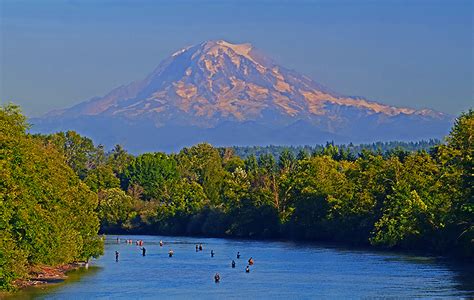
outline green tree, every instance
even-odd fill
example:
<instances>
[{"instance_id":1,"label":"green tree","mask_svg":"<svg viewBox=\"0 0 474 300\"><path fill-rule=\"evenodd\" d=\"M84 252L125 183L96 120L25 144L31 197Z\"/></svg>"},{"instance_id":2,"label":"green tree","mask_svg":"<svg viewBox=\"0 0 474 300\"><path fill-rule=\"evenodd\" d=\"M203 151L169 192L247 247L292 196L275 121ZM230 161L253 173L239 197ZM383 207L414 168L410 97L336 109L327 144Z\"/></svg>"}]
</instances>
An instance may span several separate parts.
<instances>
[{"instance_id":1,"label":"green tree","mask_svg":"<svg viewBox=\"0 0 474 300\"><path fill-rule=\"evenodd\" d=\"M111 167L107 165L101 165L89 171L84 181L89 187L92 191L97 192L105 189L116 188L120 187L120 181L115 175Z\"/></svg>"},{"instance_id":2,"label":"green tree","mask_svg":"<svg viewBox=\"0 0 474 300\"><path fill-rule=\"evenodd\" d=\"M382 217L376 222L374 236L370 241L374 244L378 244L389 247L393 247L401 243L405 243L422 235L422 228L429 217L428 214L428 207L415 190L411 191L405 187L399 187L394 193L387 196L388 204Z\"/></svg>"},{"instance_id":3,"label":"green tree","mask_svg":"<svg viewBox=\"0 0 474 300\"><path fill-rule=\"evenodd\" d=\"M458 117L447 139L447 144L439 146L436 150L435 157L442 166L443 174L441 178L443 183L442 188L445 194L449 196L452 201L452 207L449 215L446 227L446 234L444 237L458 255L469 257L474 257L474 163L473 159L474 155L474 111L472 109Z\"/></svg>"},{"instance_id":4,"label":"green tree","mask_svg":"<svg viewBox=\"0 0 474 300\"><path fill-rule=\"evenodd\" d=\"M290 222L293 229L293 233L296 237L308 239L319 238L328 238L331 234L328 226L331 206L331 201L335 203L337 199L343 199L350 196L346 191L347 183L344 173L339 171L339 163L327 156L318 156L306 161L301 161L298 170L294 175L293 184L290 194L293 203L289 204L295 208Z\"/></svg>"},{"instance_id":5,"label":"green tree","mask_svg":"<svg viewBox=\"0 0 474 300\"><path fill-rule=\"evenodd\" d=\"M181 176L191 181L194 181L200 184L203 188L208 198L213 205L218 205L221 200L221 190L224 178L224 171L219 151L208 144L201 144L188 148L184 148L177 156L178 165Z\"/></svg>"},{"instance_id":6,"label":"green tree","mask_svg":"<svg viewBox=\"0 0 474 300\"><path fill-rule=\"evenodd\" d=\"M92 163L92 159L97 152L91 139L84 137L73 131L68 131L66 132L60 132L44 137L47 142L52 143L57 146L57 148L61 150L65 157L67 163L76 173L81 179L85 178Z\"/></svg>"},{"instance_id":7,"label":"green tree","mask_svg":"<svg viewBox=\"0 0 474 300\"><path fill-rule=\"evenodd\" d=\"M170 182L177 180L179 178L179 174L177 170L177 165L175 160L164 153L147 153L139 156L132 160L123 173L122 178L122 187L126 190L135 184L143 187L142 197L146 200L155 199L159 199L167 194L168 192Z\"/></svg>"},{"instance_id":8,"label":"green tree","mask_svg":"<svg viewBox=\"0 0 474 300\"><path fill-rule=\"evenodd\" d=\"M9 105L0 109L0 165L0 214L0 225L1 247L0 263L3 267L0 272L1 287L9 288L13 279L25 276L25 270L36 264L56 265L96 257L102 253L102 244L97 236L99 220L95 211L97 206L97 196L83 183L66 163L64 155L52 144L46 144L39 139L26 134L27 123L17 107ZM10 260L15 259L15 266Z\"/></svg>"},{"instance_id":9,"label":"green tree","mask_svg":"<svg viewBox=\"0 0 474 300\"><path fill-rule=\"evenodd\" d=\"M101 227L106 230L117 230L123 229L123 227L129 220L131 216L133 205L133 199L123 191L118 188L111 188L100 191L98 195L99 199L98 213L101 221Z\"/></svg>"},{"instance_id":10,"label":"green tree","mask_svg":"<svg viewBox=\"0 0 474 300\"><path fill-rule=\"evenodd\" d=\"M115 146L111 152L107 155L107 165L109 165L112 169L116 176L119 177L125 170L133 159L133 156L128 153L127 152L121 145L115 145Z\"/></svg>"}]
</instances>

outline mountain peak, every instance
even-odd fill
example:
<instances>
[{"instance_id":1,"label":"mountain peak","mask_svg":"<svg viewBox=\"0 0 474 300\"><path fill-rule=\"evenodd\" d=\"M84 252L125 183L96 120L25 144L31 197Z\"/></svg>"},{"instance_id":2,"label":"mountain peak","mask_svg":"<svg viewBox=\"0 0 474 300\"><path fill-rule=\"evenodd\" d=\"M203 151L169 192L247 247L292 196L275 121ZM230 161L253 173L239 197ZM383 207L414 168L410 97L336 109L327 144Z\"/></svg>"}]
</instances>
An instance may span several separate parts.
<instances>
[{"instance_id":1,"label":"mountain peak","mask_svg":"<svg viewBox=\"0 0 474 300\"><path fill-rule=\"evenodd\" d=\"M250 43L246 43L238 44L229 42L221 39L222 40L211 40L205 41L199 44L203 47L207 49L214 47L224 47L229 48L236 52L236 53L243 54L247 54L253 47Z\"/></svg>"},{"instance_id":2,"label":"mountain peak","mask_svg":"<svg viewBox=\"0 0 474 300\"><path fill-rule=\"evenodd\" d=\"M186 47L172 54L172 57L175 57L189 51L194 51L193 57L205 55L209 56L214 57L225 55L234 58L234 61L237 61L239 57L247 59L258 65L262 66L267 64L270 60L265 58L260 54L255 52L252 44L248 43L236 44L223 40L209 40L201 43L197 45L193 46Z\"/></svg>"},{"instance_id":3,"label":"mountain peak","mask_svg":"<svg viewBox=\"0 0 474 300\"><path fill-rule=\"evenodd\" d=\"M64 113L94 115L103 114L121 116L133 119L145 116L152 118L158 124L165 124L179 116L181 121L201 126L211 126L223 120L236 120L241 121L256 120L266 115L281 115L281 122L288 122L295 118L311 121L321 116L338 118L336 107L346 107L355 109L366 115L378 114L393 116L401 114L428 116L428 111L419 111L409 108L399 108L359 98L340 96L325 89L309 78L279 66L265 56L258 53L250 43L234 44L224 40L210 40L197 45L184 48L174 53L152 73L144 79L116 89L108 94L72 108Z\"/></svg>"},{"instance_id":4,"label":"mountain peak","mask_svg":"<svg viewBox=\"0 0 474 300\"><path fill-rule=\"evenodd\" d=\"M228 42L224 40L219 40L215 42L215 43L220 46L229 48L231 49L240 55L247 56L252 49L254 47L249 43L237 44L233 44Z\"/></svg>"},{"instance_id":5,"label":"mountain peak","mask_svg":"<svg viewBox=\"0 0 474 300\"><path fill-rule=\"evenodd\" d=\"M214 128L224 122L234 122L238 123L255 122L269 126L285 126L298 122L315 126L320 130L340 134L346 132L355 120L369 119L378 124L393 122L394 118L401 117L416 120L447 119L446 115L426 109L420 110L403 107L396 107L368 100L363 98L342 96L327 89L308 77L287 69L277 64L257 50L249 43L236 44L223 40L211 40L184 48L174 53L145 78L117 88L102 97L97 97L55 114L56 117L69 118L78 118L82 116L91 116L124 119L128 122L151 122L158 128L168 126L194 126L200 128Z\"/></svg>"}]
</instances>

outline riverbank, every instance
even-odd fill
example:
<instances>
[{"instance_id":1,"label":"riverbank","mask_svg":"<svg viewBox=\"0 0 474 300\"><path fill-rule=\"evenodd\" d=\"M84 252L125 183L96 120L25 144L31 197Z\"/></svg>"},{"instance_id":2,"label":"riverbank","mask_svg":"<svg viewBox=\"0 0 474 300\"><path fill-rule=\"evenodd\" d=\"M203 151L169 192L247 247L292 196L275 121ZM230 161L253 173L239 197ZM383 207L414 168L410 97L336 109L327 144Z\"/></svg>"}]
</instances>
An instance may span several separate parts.
<instances>
[{"instance_id":1,"label":"riverbank","mask_svg":"<svg viewBox=\"0 0 474 300\"><path fill-rule=\"evenodd\" d=\"M76 262L53 267L51 266L42 265L34 266L30 268L29 276L25 279L20 279L13 282L14 287L17 289L24 289L29 287L46 285L58 283L62 282L68 278L67 272L69 272L86 266L86 263L82 262Z\"/></svg>"}]
</instances>

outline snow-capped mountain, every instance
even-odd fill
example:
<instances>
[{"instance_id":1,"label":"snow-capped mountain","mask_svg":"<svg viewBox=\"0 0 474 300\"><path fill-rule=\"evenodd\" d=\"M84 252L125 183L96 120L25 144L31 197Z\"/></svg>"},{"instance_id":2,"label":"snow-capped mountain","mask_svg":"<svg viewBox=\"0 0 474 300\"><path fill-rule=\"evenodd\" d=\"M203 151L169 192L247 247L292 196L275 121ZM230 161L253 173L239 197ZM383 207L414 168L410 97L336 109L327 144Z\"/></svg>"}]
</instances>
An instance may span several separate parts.
<instances>
[{"instance_id":1,"label":"snow-capped mountain","mask_svg":"<svg viewBox=\"0 0 474 300\"><path fill-rule=\"evenodd\" d=\"M102 97L97 97L67 109L50 112L43 118L34 120L36 131L46 132L71 129L87 135L108 146L118 142L138 153L147 150L177 150L181 147L204 141L219 145L293 144L313 144L333 140L337 142L366 142L382 140L410 140L434 137L438 138L447 133L452 121L450 116L429 109L417 110L411 108L395 107L357 97L342 96L322 86L306 76L280 66L248 44L233 44L221 40L206 42L179 50L166 59L146 78L117 88Z\"/></svg>"}]
</instances>

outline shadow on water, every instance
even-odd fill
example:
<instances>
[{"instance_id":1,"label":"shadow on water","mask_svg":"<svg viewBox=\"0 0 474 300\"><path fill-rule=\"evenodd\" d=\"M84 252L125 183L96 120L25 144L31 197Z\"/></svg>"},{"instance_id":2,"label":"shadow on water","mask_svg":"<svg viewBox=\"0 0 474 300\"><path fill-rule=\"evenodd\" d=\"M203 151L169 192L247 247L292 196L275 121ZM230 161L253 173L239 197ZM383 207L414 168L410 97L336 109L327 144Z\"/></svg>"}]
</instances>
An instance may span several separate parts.
<instances>
[{"instance_id":1,"label":"shadow on water","mask_svg":"<svg viewBox=\"0 0 474 300\"><path fill-rule=\"evenodd\" d=\"M470 296L474 297L474 262L464 262L466 263L456 261L452 261L445 259L438 259L437 262L453 272L454 276L454 280L458 283L457 290L468 291Z\"/></svg>"},{"instance_id":2,"label":"shadow on water","mask_svg":"<svg viewBox=\"0 0 474 300\"><path fill-rule=\"evenodd\" d=\"M390 262L398 262L407 263L415 265L420 265L431 266L435 265L452 272L454 281L457 282L456 289L463 292L466 292L469 297L474 297L474 261L457 260L450 258L431 255L424 255L419 252L406 252L394 250L387 250L375 248L367 246L348 245L341 243L306 241L289 241L283 240L277 242L288 248L297 248L304 247L309 249L322 248L335 250L340 253L354 254L354 253L379 255L386 256L383 261Z\"/></svg>"},{"instance_id":3,"label":"shadow on water","mask_svg":"<svg viewBox=\"0 0 474 300\"><path fill-rule=\"evenodd\" d=\"M48 283L36 286L27 287L19 291L9 295L4 298L7 299L34 299L43 296L45 296L58 289L64 286L78 281L82 279L87 276L92 276L99 272L103 268L95 266L91 266L87 269L83 268L76 269L78 270L73 270L67 273L67 278L63 280L61 279L48 281Z\"/></svg>"},{"instance_id":4,"label":"shadow on water","mask_svg":"<svg viewBox=\"0 0 474 300\"><path fill-rule=\"evenodd\" d=\"M443 257L421 256L416 256L403 253L394 253L396 256L385 259L386 261L401 262L407 262L411 264L422 265L436 265L440 267L450 271L453 275L453 280L457 283L456 288L457 290L467 292L470 297L474 297L474 262L470 261L458 261Z\"/></svg>"}]
</instances>

